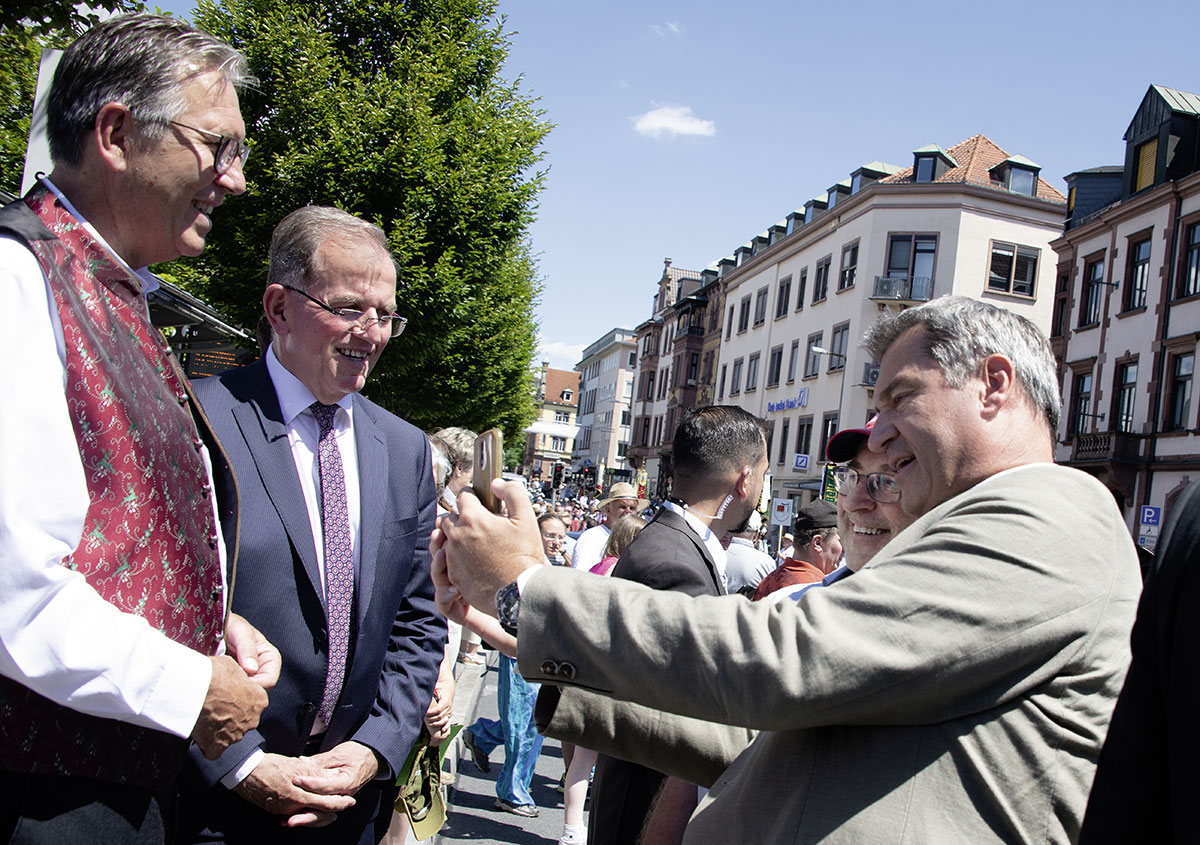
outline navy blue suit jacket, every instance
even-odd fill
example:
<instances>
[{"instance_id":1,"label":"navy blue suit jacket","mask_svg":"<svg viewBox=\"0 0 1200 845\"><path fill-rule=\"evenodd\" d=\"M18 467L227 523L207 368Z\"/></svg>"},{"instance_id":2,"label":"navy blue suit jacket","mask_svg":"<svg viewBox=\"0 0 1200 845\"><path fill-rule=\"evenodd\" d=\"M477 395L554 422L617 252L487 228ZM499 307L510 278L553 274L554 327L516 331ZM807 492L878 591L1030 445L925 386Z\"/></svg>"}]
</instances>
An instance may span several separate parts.
<instances>
[{"instance_id":1,"label":"navy blue suit jacket","mask_svg":"<svg viewBox=\"0 0 1200 845\"><path fill-rule=\"evenodd\" d=\"M211 787L257 749L295 757L304 752L324 688L327 660L326 615L309 519L274 387L264 361L194 383L195 392L237 475L241 512L239 537L237 513L222 512L222 527L233 565L232 610L246 617L281 651L284 668L258 727L214 762L192 749L189 774ZM360 561L356 579L350 650L342 693L322 745L322 751L350 739L371 747L387 761L392 772L380 771L379 780L397 774L419 733L442 658L447 625L434 606L428 545L436 511L429 449L423 432L361 396L354 395L354 422L361 495Z\"/></svg>"}]
</instances>

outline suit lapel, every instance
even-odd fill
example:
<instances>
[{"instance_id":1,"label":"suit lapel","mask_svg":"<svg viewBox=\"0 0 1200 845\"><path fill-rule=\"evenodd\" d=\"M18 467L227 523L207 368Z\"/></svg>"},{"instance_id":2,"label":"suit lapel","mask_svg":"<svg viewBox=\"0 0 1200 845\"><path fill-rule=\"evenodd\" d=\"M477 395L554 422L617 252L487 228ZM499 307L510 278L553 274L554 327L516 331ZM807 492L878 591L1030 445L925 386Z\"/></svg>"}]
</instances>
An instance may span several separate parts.
<instances>
[{"instance_id":1,"label":"suit lapel","mask_svg":"<svg viewBox=\"0 0 1200 845\"><path fill-rule=\"evenodd\" d=\"M382 438L365 404L356 394L354 398L354 428L360 492L359 549L359 569L356 580L357 599L356 604L360 631L372 594L371 587L376 576L378 553L385 516L389 475L388 453Z\"/></svg>"},{"instance_id":2,"label":"suit lapel","mask_svg":"<svg viewBox=\"0 0 1200 845\"><path fill-rule=\"evenodd\" d=\"M276 511L318 596L324 606L324 590L321 582L307 507L299 481L286 428L275 391L262 361L240 371L246 375L245 392L234 391L241 402L233 407L233 415L250 451L267 495Z\"/></svg>"},{"instance_id":3,"label":"suit lapel","mask_svg":"<svg viewBox=\"0 0 1200 845\"><path fill-rule=\"evenodd\" d=\"M704 559L708 571L718 595L722 595L725 591L721 583L720 577L716 570L716 565L706 545L682 517L665 507L661 507L654 521L661 521L685 535L696 547Z\"/></svg>"}]
</instances>

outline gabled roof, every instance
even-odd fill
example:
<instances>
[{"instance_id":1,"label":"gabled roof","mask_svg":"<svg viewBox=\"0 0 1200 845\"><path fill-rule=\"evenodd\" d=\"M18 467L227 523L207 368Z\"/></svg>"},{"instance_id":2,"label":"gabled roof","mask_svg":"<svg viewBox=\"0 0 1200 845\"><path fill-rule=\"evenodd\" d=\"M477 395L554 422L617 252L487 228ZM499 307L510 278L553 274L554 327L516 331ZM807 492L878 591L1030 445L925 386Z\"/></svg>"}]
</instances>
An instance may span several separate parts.
<instances>
[{"instance_id":1,"label":"gabled roof","mask_svg":"<svg viewBox=\"0 0 1200 845\"><path fill-rule=\"evenodd\" d=\"M937 183L963 183L995 188L1001 187L991 174L992 168L1013 157L983 134L977 134L949 148L943 153L957 162L958 166L950 168L941 176L934 181ZM1037 194L1038 199L1065 203L1065 196L1039 176ZM913 179L913 167L909 166L893 175L882 178L877 184L911 183ZM932 146L923 149L932 152L941 149Z\"/></svg>"},{"instance_id":2,"label":"gabled roof","mask_svg":"<svg viewBox=\"0 0 1200 845\"><path fill-rule=\"evenodd\" d=\"M1152 85L1151 89L1164 99L1173 111L1193 115L1200 115L1200 96L1195 94L1157 85Z\"/></svg>"},{"instance_id":3,"label":"gabled roof","mask_svg":"<svg viewBox=\"0 0 1200 845\"><path fill-rule=\"evenodd\" d=\"M700 276L700 271L677 268L672 266L665 268L664 275L669 281L690 280L699 280Z\"/></svg>"},{"instance_id":4,"label":"gabled roof","mask_svg":"<svg viewBox=\"0 0 1200 845\"><path fill-rule=\"evenodd\" d=\"M550 403L577 405L579 400L579 372L547 368L545 372L545 379L544 388L545 402ZM561 398L564 390L572 390L572 399L567 403Z\"/></svg>"}]
</instances>

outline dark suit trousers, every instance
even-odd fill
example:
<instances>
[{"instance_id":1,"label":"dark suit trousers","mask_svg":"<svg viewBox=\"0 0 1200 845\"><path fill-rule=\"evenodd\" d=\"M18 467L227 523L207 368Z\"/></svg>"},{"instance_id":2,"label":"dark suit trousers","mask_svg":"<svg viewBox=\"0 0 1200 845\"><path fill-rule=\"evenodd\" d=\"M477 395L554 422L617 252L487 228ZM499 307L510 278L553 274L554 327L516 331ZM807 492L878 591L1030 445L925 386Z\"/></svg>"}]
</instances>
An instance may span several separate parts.
<instances>
[{"instance_id":1,"label":"dark suit trousers","mask_svg":"<svg viewBox=\"0 0 1200 845\"><path fill-rule=\"evenodd\" d=\"M168 793L156 794L142 788L93 780L89 778L0 772L0 842L28 845L101 842L117 845L159 845L165 841L167 820L170 816L171 800Z\"/></svg>"}]
</instances>

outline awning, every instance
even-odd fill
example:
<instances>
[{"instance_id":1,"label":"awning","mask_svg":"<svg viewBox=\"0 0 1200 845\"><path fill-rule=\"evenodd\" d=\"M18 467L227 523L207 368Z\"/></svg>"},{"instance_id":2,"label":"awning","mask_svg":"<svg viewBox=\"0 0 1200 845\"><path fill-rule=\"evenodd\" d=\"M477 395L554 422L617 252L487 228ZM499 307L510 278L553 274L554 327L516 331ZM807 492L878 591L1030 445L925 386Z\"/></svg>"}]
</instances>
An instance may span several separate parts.
<instances>
[{"instance_id":1,"label":"awning","mask_svg":"<svg viewBox=\"0 0 1200 845\"><path fill-rule=\"evenodd\" d=\"M552 436L552 437L573 438L577 437L579 431L578 426L541 420L535 422L526 428L525 432L529 434Z\"/></svg>"}]
</instances>

